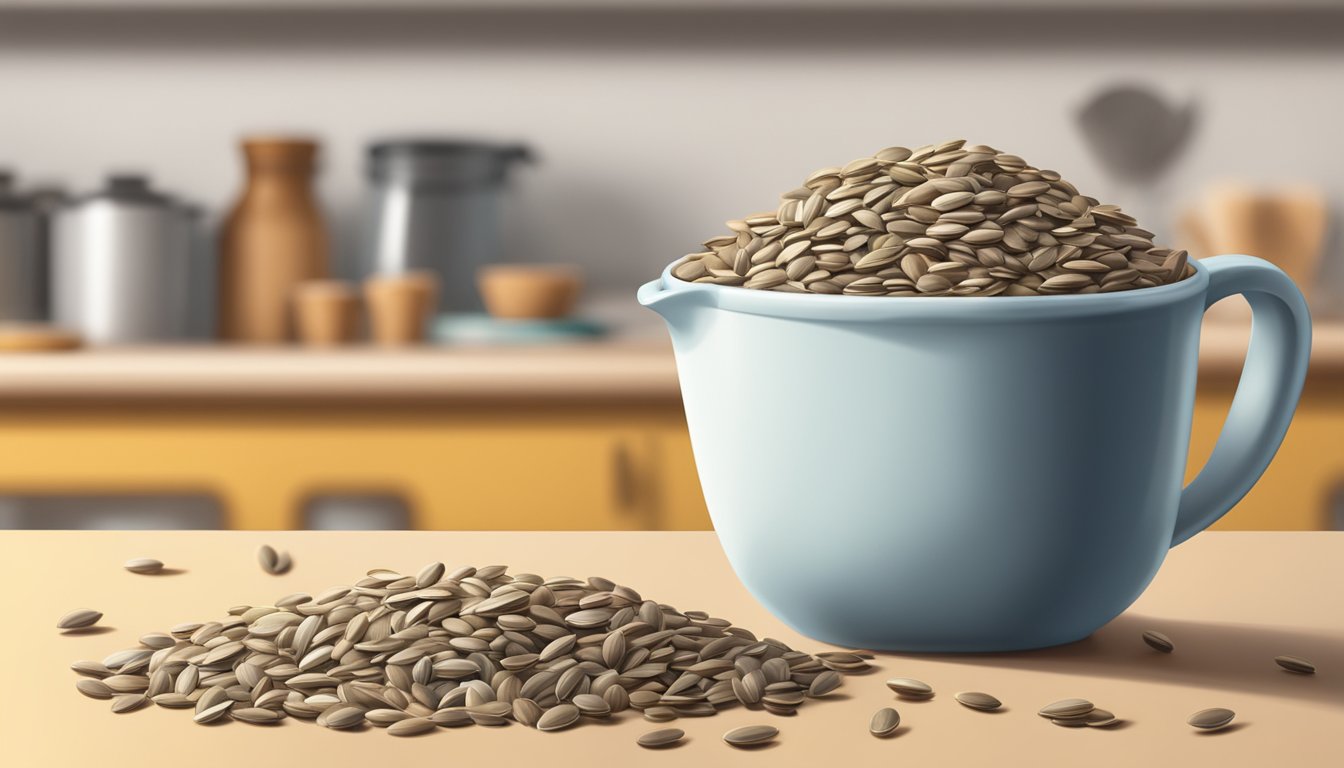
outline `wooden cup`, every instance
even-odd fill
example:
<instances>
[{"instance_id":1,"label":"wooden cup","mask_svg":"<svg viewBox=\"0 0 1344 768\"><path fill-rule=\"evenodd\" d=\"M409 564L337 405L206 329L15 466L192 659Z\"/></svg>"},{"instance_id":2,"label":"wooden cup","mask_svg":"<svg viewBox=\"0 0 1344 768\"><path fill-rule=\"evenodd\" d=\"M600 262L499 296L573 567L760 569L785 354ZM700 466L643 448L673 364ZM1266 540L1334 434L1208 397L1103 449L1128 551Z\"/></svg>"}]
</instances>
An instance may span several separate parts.
<instances>
[{"instance_id":1,"label":"wooden cup","mask_svg":"<svg viewBox=\"0 0 1344 768\"><path fill-rule=\"evenodd\" d=\"M565 317L571 313L581 291L582 277L578 267L564 264L500 264L481 267L477 273L478 289L489 314L496 318L507 319L548 319Z\"/></svg>"},{"instance_id":2,"label":"wooden cup","mask_svg":"<svg viewBox=\"0 0 1344 768\"><path fill-rule=\"evenodd\" d=\"M356 337L358 326L358 298L352 286L344 281L320 280L304 282L295 291L294 301L296 324L301 342L307 346L328 347L351 343Z\"/></svg>"},{"instance_id":3,"label":"wooden cup","mask_svg":"<svg viewBox=\"0 0 1344 768\"><path fill-rule=\"evenodd\" d=\"M410 272L401 274L370 277L364 284L364 292L370 320L372 340L380 346L402 346L424 341L428 323L433 315L437 300L437 280L432 274L423 272Z\"/></svg>"}]
</instances>

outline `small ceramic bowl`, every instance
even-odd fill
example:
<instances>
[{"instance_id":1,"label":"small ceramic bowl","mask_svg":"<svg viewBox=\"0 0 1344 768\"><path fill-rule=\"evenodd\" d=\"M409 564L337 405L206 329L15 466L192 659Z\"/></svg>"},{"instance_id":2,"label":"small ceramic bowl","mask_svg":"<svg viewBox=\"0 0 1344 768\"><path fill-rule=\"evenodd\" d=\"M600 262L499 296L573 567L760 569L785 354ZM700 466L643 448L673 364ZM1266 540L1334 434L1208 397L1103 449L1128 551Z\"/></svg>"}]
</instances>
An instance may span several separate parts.
<instances>
[{"instance_id":1,"label":"small ceramic bowl","mask_svg":"<svg viewBox=\"0 0 1344 768\"><path fill-rule=\"evenodd\" d=\"M514 265L493 265L480 268L477 273L478 287L487 311L495 318L508 319L532 319L565 317L572 311L581 289L582 279L579 270L574 266L558 264L518 264Z\"/></svg>"}]
</instances>

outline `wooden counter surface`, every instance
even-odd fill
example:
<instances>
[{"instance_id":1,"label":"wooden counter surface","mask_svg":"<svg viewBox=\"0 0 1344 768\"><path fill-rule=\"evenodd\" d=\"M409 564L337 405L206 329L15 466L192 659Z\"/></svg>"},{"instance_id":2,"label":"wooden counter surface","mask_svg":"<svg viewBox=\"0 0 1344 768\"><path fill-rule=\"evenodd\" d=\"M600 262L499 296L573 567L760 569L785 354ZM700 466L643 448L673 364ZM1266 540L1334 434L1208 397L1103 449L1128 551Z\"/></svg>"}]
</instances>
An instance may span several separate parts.
<instances>
[{"instance_id":1,"label":"wooden counter surface","mask_svg":"<svg viewBox=\"0 0 1344 768\"><path fill-rule=\"evenodd\" d=\"M679 399L679 390L670 345L662 338L537 347L430 347L389 351L363 346L331 351L312 351L294 347L257 348L219 346L97 349L63 353L0 354L0 399L87 400L129 399L302 399L403 398L448 400L489 398L610 399ZM1241 370L1248 330L1245 326L1214 323L1205 324L1201 348L1201 376L1215 380L1232 380ZM1344 380L1344 325L1317 324L1310 375L1313 379Z\"/></svg>"},{"instance_id":2,"label":"wooden counter surface","mask_svg":"<svg viewBox=\"0 0 1344 768\"><path fill-rule=\"evenodd\" d=\"M0 575L11 590L0 651L7 664L0 722L7 764L18 766L104 766L187 765L197 768L256 766L456 765L565 766L652 765L1202 766L1332 765L1340 755L1339 729L1344 715L1344 533L1205 533L1173 551L1153 585L1128 612L1084 642L1038 652L974 656L878 656L873 674L848 678L832 700L808 702L790 719L736 707L709 718L681 718L688 740L680 749L652 753L635 746L636 736L658 727L631 711L603 723L548 735L519 726L439 730L419 738L396 739L377 729L338 733L289 718L276 727L194 725L189 711L152 708L122 715L76 692L69 664L135 645L138 636L185 621L219 619L233 604L266 604L282 595L351 583L373 567L412 573L427 561L481 565L499 563L542 575L602 575L683 610L700 609L803 650L827 650L772 619L736 581L712 533L620 533L0 532ZM1039 706L1064 697L1086 697L1127 722L1113 730L1059 728L1035 715ZM777 744L761 751L734 751L719 740L726 729L754 723L771 723L782 731ZM78 607L104 611L101 633L65 637L54 628L59 616ZM1236 710L1235 726L1215 734L1197 733L1184 722L1191 713L1212 706ZM938 696L927 702L897 701L882 681L899 675L930 682ZM254 551L264 542L292 552L296 566L284 576L266 576L257 565ZM898 736L879 741L865 731L871 714L892 705L903 715ZM1005 711L988 715L959 706L951 696L961 690L987 691L1004 701ZM159 557L179 573L151 577L131 575L120 567L125 559ZM1320 671L1310 678L1281 671L1271 659L1283 653L1313 660ZM1156 654L1139 639L1145 628L1165 632L1177 647L1171 655Z\"/></svg>"}]
</instances>

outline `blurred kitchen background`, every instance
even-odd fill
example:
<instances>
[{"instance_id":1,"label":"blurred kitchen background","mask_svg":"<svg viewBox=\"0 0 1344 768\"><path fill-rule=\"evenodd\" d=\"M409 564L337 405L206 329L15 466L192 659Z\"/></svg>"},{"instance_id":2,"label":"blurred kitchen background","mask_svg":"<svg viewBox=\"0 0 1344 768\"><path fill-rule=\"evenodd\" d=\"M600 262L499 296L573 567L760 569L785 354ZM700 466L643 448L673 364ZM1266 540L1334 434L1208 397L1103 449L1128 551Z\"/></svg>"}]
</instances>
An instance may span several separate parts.
<instances>
[{"instance_id":1,"label":"blurred kitchen background","mask_svg":"<svg viewBox=\"0 0 1344 768\"><path fill-rule=\"evenodd\" d=\"M0 436L0 528L707 528L669 350L657 318L635 305L634 288L737 216L768 208L809 173L896 144L911 146L964 136L1060 171L1087 194L1125 207L1165 243L1202 255L1247 251L1282 264L1310 296L1317 337L1303 405L1276 462L1250 496L1220 524L1223 528L1344 529L1344 154L1338 137L1344 116L1344 3L1324 0L375 0L0 0L0 189L0 322ZM1219 305L1206 324L1191 467L1208 456L1235 386L1250 321L1239 307Z\"/></svg>"}]
</instances>

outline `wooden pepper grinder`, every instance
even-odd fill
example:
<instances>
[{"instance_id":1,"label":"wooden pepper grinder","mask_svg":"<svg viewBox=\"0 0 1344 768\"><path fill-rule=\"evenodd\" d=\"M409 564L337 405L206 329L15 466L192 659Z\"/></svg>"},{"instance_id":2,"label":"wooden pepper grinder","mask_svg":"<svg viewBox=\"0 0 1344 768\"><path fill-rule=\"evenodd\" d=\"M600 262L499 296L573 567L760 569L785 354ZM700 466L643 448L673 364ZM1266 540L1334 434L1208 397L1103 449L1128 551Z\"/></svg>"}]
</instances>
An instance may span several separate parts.
<instances>
[{"instance_id":1,"label":"wooden pepper grinder","mask_svg":"<svg viewBox=\"0 0 1344 768\"><path fill-rule=\"evenodd\" d=\"M292 303L298 284L328 275L328 238L312 189L317 143L308 140L288 138L253 138L242 141L248 174L247 186L223 225L220 246L220 333L225 340L254 343L281 343L294 338Z\"/></svg>"}]
</instances>

